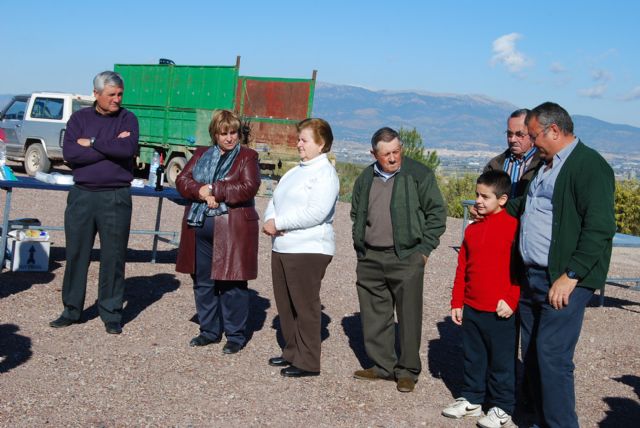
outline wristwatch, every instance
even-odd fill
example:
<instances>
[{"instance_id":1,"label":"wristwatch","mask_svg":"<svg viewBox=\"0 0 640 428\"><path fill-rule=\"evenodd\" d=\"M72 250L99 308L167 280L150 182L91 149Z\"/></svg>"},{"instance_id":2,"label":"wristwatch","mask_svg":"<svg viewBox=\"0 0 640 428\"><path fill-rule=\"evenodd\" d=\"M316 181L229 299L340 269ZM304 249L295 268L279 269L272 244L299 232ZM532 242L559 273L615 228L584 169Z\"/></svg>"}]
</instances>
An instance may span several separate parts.
<instances>
[{"instance_id":1,"label":"wristwatch","mask_svg":"<svg viewBox=\"0 0 640 428\"><path fill-rule=\"evenodd\" d=\"M565 271L566 274L568 278L580 281L580 279L576 272L572 270L569 268L568 267Z\"/></svg>"},{"instance_id":2,"label":"wristwatch","mask_svg":"<svg viewBox=\"0 0 640 428\"><path fill-rule=\"evenodd\" d=\"M93 138L90 138L90 145L88 146L93 147L95 142L95 137L91 137Z\"/></svg>"}]
</instances>

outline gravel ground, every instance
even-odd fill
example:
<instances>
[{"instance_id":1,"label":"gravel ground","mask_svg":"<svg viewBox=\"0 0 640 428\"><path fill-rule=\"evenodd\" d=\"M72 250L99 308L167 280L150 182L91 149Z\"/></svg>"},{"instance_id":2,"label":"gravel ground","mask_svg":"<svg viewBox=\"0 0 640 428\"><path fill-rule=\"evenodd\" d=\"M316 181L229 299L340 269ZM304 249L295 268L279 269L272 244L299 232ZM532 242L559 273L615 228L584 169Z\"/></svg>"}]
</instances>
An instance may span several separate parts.
<instances>
[{"instance_id":1,"label":"gravel ground","mask_svg":"<svg viewBox=\"0 0 640 428\"><path fill-rule=\"evenodd\" d=\"M462 360L459 329L449 320L449 299L456 261L455 247L460 241L461 220L449 218L447 231L438 250L433 253L426 268L422 347L423 371L414 393L400 394L390 381L369 382L352 379L352 371L368 365L362 346L355 281L355 257L350 240L349 204L339 203L336 217L337 252L323 282L323 335L322 374L318 378L286 379L266 363L268 358L279 354L277 313L272 296L270 277L270 242L265 236L260 237L260 277L251 283L251 339L240 354L223 356L221 344L195 349L188 346L189 339L198 333L190 277L174 272L175 247L161 242L158 263L151 264L151 236L131 235L127 265L125 322L123 335L106 335L95 306L99 251L94 249L83 323L62 329L52 329L46 324L61 313L60 293L65 262L63 233L53 231L49 273L0 273L0 426L81 426L85 427L150 426L387 426L474 427L475 420L454 421L440 416L441 408L452 400L460 389ZM588 307L576 357L577 409L581 426L638 426L640 419L640 341L637 327L640 321L640 294L623 287L608 286L604 307ZM15 190L11 217L38 217L47 225L62 225L66 193ZM638 250L615 249L611 273L624 277L640 275ZM134 198L133 229L153 228L156 199ZM161 230L179 230L182 208L165 200ZM258 209L263 213L267 200L258 198ZM5 195L1 191L0 202L4 207Z\"/></svg>"}]
</instances>

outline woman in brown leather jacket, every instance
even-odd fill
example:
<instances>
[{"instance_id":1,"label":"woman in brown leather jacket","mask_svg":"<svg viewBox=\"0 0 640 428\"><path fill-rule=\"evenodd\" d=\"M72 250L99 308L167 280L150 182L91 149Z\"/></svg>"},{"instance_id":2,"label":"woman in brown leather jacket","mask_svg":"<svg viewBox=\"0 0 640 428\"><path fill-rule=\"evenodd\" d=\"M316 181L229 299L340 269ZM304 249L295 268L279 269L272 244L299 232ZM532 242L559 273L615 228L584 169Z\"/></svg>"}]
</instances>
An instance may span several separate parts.
<instances>
[{"instance_id":1,"label":"woman in brown leather jacket","mask_svg":"<svg viewBox=\"0 0 640 428\"><path fill-rule=\"evenodd\" d=\"M201 333L190 341L190 346L204 346L221 341L223 329L227 340L222 352L226 354L238 353L245 344L249 302L247 281L257 278L257 264L259 217L256 211L254 198L260 185L258 153L240 144L242 129L240 118L231 111L219 110L214 113L209 130L213 146L198 148L176 180L176 187L180 194L192 202L185 209L176 266L178 272L191 274L194 281L194 295Z\"/></svg>"}]
</instances>

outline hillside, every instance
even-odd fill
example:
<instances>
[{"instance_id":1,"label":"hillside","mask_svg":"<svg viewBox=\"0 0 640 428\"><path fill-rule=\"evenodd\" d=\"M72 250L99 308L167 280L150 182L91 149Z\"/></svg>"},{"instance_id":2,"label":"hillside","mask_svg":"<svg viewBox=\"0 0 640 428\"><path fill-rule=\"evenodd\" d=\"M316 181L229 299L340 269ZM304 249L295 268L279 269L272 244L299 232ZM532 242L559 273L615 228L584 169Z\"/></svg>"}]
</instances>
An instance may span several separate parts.
<instances>
[{"instance_id":1,"label":"hillside","mask_svg":"<svg viewBox=\"0 0 640 428\"><path fill-rule=\"evenodd\" d=\"M336 139L366 143L374 130L382 126L417 128L429 148L480 151L499 151L505 147L504 132L508 115L518 107L507 102L496 100L480 95L464 95L438 94L404 91L374 91L355 86L339 85L319 82L316 88L313 115L325 118L332 124ZM602 152L623 154L628 153L640 153L640 128L614 124L586 116L575 115L575 133L589 145Z\"/></svg>"}]
</instances>

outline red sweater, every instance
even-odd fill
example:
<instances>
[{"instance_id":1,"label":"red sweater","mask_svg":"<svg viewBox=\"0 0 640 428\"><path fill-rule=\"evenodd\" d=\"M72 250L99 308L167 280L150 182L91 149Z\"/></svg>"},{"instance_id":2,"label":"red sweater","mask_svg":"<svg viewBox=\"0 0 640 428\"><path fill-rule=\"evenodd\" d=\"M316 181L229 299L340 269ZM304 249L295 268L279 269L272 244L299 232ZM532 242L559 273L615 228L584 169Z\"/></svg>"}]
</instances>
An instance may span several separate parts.
<instances>
[{"instance_id":1,"label":"red sweater","mask_svg":"<svg viewBox=\"0 0 640 428\"><path fill-rule=\"evenodd\" d=\"M452 293L451 308L460 308L464 305L468 305L479 311L495 312L499 300L503 299L514 312L517 307L520 291L520 286L512 281L510 270L512 250L518 225L518 221L504 210L471 224L466 228L464 240L459 252L457 269Z\"/></svg>"}]
</instances>

